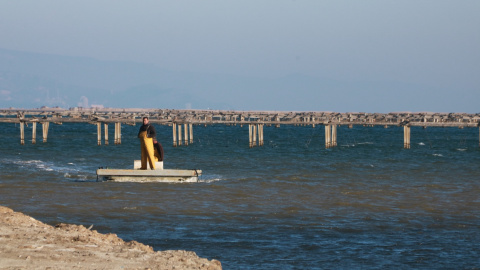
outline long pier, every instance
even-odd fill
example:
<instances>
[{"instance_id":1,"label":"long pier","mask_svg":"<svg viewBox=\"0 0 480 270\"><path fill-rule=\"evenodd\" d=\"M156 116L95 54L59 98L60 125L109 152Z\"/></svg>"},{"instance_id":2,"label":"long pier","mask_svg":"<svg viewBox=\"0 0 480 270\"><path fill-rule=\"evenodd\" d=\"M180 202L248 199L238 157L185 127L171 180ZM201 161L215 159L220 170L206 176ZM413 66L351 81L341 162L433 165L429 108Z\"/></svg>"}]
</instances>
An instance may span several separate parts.
<instances>
[{"instance_id":1,"label":"long pier","mask_svg":"<svg viewBox=\"0 0 480 270\"><path fill-rule=\"evenodd\" d=\"M172 126L173 142L174 146L193 143L193 125L203 124L208 125L216 124L233 125L249 125L249 147L257 146L257 136L259 146L263 145L263 125L310 125L314 127L319 124L325 126L325 147L328 148L337 146L337 126L347 124L350 128L354 125L375 126L401 126L404 130L404 148L410 148L410 127L414 126L429 127L456 127L460 128L471 127L479 127L479 147L480 145L480 113L474 114L461 113L403 112L379 113L350 112L346 113L330 112L297 112L275 111L244 111L149 109L94 108L74 108L68 109L43 107L39 109L0 109L0 122L7 123L20 123L20 144L24 144L24 125L29 123L33 124L32 143L36 143L36 123L42 124L43 136L43 142L47 142L49 123L60 124L67 122L74 123L88 123L97 125L98 144L100 145L102 135L101 128L104 124L105 144L108 144L108 124L115 123L115 144L121 144L121 124L134 125L142 122L142 117L147 116L151 123Z\"/></svg>"}]
</instances>

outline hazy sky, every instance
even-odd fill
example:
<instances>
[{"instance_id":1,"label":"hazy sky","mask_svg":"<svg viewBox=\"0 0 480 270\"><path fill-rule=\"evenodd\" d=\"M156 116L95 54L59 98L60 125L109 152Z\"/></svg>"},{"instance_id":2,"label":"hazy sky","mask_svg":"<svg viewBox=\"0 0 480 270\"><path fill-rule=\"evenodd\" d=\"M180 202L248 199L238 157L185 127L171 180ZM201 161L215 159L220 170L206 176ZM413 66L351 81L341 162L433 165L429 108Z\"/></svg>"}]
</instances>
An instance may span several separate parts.
<instances>
[{"instance_id":1,"label":"hazy sky","mask_svg":"<svg viewBox=\"0 0 480 270\"><path fill-rule=\"evenodd\" d=\"M104 60L116 60L152 63L162 68L173 70L232 74L275 78L291 74L300 74L345 81L378 81L412 83L442 89L438 94L452 97L458 91L473 95L465 101L478 103L480 94L480 1L422 0L389 1L385 0L366 1L354 0L337 1L305 0L243 0L239 1L185 0L173 1L151 0L133 1L113 0L109 1L87 0L78 1L48 0L12 1L0 0L0 48L74 56L84 56ZM455 110L463 111L460 103Z\"/></svg>"}]
</instances>

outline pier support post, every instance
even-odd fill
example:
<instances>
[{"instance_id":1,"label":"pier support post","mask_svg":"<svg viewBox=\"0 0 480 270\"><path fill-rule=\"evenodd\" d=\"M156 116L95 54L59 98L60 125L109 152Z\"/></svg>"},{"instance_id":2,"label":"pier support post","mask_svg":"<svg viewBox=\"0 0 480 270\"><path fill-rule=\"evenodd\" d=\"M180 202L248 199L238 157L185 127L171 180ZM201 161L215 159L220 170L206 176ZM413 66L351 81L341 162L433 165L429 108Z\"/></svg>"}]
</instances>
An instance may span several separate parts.
<instances>
[{"instance_id":1,"label":"pier support post","mask_svg":"<svg viewBox=\"0 0 480 270\"><path fill-rule=\"evenodd\" d=\"M177 124L175 123L173 123L173 146L176 147L177 147L178 143L177 145Z\"/></svg>"},{"instance_id":2,"label":"pier support post","mask_svg":"<svg viewBox=\"0 0 480 270\"><path fill-rule=\"evenodd\" d=\"M252 127L250 123L249 126L249 147L252 148Z\"/></svg>"},{"instance_id":3,"label":"pier support post","mask_svg":"<svg viewBox=\"0 0 480 270\"><path fill-rule=\"evenodd\" d=\"M122 139L121 126L121 122L118 122L118 137L117 141L118 139L118 144L121 144L122 142L121 137Z\"/></svg>"},{"instance_id":4,"label":"pier support post","mask_svg":"<svg viewBox=\"0 0 480 270\"><path fill-rule=\"evenodd\" d=\"M117 142L117 124L115 121L114 126L114 143L116 146Z\"/></svg>"},{"instance_id":5,"label":"pier support post","mask_svg":"<svg viewBox=\"0 0 480 270\"><path fill-rule=\"evenodd\" d=\"M101 123L99 122L97 122L97 145L99 145L100 147L101 143Z\"/></svg>"},{"instance_id":6,"label":"pier support post","mask_svg":"<svg viewBox=\"0 0 480 270\"><path fill-rule=\"evenodd\" d=\"M249 124L249 147L251 148L257 146L257 134L256 136L257 130L257 125L253 124Z\"/></svg>"},{"instance_id":7,"label":"pier support post","mask_svg":"<svg viewBox=\"0 0 480 270\"><path fill-rule=\"evenodd\" d=\"M325 126L325 146L328 150L328 148L336 147L337 145L337 125L333 124L328 124L326 125Z\"/></svg>"},{"instance_id":8,"label":"pier support post","mask_svg":"<svg viewBox=\"0 0 480 270\"><path fill-rule=\"evenodd\" d=\"M332 125L332 145L330 146L335 147L337 146L337 125Z\"/></svg>"},{"instance_id":9,"label":"pier support post","mask_svg":"<svg viewBox=\"0 0 480 270\"><path fill-rule=\"evenodd\" d=\"M188 140L188 125L186 122L184 125L184 142L185 146L188 146L189 141Z\"/></svg>"},{"instance_id":10,"label":"pier support post","mask_svg":"<svg viewBox=\"0 0 480 270\"><path fill-rule=\"evenodd\" d=\"M24 122L20 122L20 135L21 145L24 145L25 141L24 143L24 128L25 124Z\"/></svg>"},{"instance_id":11,"label":"pier support post","mask_svg":"<svg viewBox=\"0 0 480 270\"><path fill-rule=\"evenodd\" d=\"M178 126L178 145L181 146L182 144L182 126L180 123Z\"/></svg>"},{"instance_id":12,"label":"pier support post","mask_svg":"<svg viewBox=\"0 0 480 270\"><path fill-rule=\"evenodd\" d=\"M114 131L114 143L115 145L118 144L118 122L115 122Z\"/></svg>"},{"instance_id":13,"label":"pier support post","mask_svg":"<svg viewBox=\"0 0 480 270\"><path fill-rule=\"evenodd\" d=\"M327 149L331 147L331 125L325 125L325 146Z\"/></svg>"},{"instance_id":14,"label":"pier support post","mask_svg":"<svg viewBox=\"0 0 480 270\"><path fill-rule=\"evenodd\" d=\"M410 145L411 133L411 126L408 126L408 135L407 139L408 137L407 141L408 149L410 149L411 143Z\"/></svg>"},{"instance_id":15,"label":"pier support post","mask_svg":"<svg viewBox=\"0 0 480 270\"><path fill-rule=\"evenodd\" d=\"M257 135L258 146L261 146L261 129L260 131L261 127L260 124L256 124L255 126Z\"/></svg>"},{"instance_id":16,"label":"pier support post","mask_svg":"<svg viewBox=\"0 0 480 270\"><path fill-rule=\"evenodd\" d=\"M257 146L257 125L253 125L253 145L254 147Z\"/></svg>"},{"instance_id":17,"label":"pier support post","mask_svg":"<svg viewBox=\"0 0 480 270\"><path fill-rule=\"evenodd\" d=\"M32 125L32 144L36 144L36 132L37 122L33 122Z\"/></svg>"},{"instance_id":18,"label":"pier support post","mask_svg":"<svg viewBox=\"0 0 480 270\"><path fill-rule=\"evenodd\" d=\"M105 138L105 145L108 145L109 144L108 131L108 123L104 123L104 130L105 136L104 134Z\"/></svg>"},{"instance_id":19,"label":"pier support post","mask_svg":"<svg viewBox=\"0 0 480 270\"><path fill-rule=\"evenodd\" d=\"M190 144L194 143L193 142L193 124L191 123L189 124L190 128Z\"/></svg>"},{"instance_id":20,"label":"pier support post","mask_svg":"<svg viewBox=\"0 0 480 270\"><path fill-rule=\"evenodd\" d=\"M412 127L404 125L404 148L406 149L410 149L410 128Z\"/></svg>"},{"instance_id":21,"label":"pier support post","mask_svg":"<svg viewBox=\"0 0 480 270\"><path fill-rule=\"evenodd\" d=\"M263 134L263 128L264 124L258 124L258 138L259 144L257 145L262 146L264 145Z\"/></svg>"},{"instance_id":22,"label":"pier support post","mask_svg":"<svg viewBox=\"0 0 480 270\"><path fill-rule=\"evenodd\" d=\"M43 143L46 143L47 142L48 132L49 126L49 122L43 122L42 125L42 133Z\"/></svg>"}]
</instances>

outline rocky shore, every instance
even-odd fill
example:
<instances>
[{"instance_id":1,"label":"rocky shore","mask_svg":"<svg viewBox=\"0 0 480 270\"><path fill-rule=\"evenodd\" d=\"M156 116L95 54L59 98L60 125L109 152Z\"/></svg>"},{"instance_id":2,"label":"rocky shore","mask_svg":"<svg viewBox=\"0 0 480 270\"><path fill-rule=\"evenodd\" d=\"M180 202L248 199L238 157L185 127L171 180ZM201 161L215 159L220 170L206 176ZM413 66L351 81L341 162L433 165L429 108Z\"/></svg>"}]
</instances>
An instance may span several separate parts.
<instances>
[{"instance_id":1,"label":"rocky shore","mask_svg":"<svg viewBox=\"0 0 480 270\"><path fill-rule=\"evenodd\" d=\"M134 241L126 242L119 238L114 234L103 234L80 225L59 224L54 227L6 207L0 206L0 269L212 269L222 269L221 263L217 260L210 260L198 257L193 251L153 251L152 247Z\"/></svg>"}]
</instances>

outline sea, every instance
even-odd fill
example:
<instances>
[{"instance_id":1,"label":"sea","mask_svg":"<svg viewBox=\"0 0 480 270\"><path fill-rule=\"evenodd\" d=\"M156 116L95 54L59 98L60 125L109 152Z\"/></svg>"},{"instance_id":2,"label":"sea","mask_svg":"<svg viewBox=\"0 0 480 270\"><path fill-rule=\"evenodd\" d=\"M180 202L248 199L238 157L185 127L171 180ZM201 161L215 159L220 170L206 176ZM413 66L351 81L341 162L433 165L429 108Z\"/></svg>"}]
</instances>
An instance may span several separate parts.
<instances>
[{"instance_id":1,"label":"sea","mask_svg":"<svg viewBox=\"0 0 480 270\"><path fill-rule=\"evenodd\" d=\"M199 257L220 260L224 269L480 269L480 168L479 128L411 127L411 149L403 149L403 127L339 126L337 132L338 147L325 148L324 126L264 126L264 146L249 147L248 125L193 125L193 144L173 147L172 126L156 125L157 137L165 151L164 167L170 169L195 169L204 171L198 183L138 183L97 181L96 168L133 168L133 161L140 158L140 145L137 135L139 126L122 125L122 144L114 145L114 124L110 124L109 145L97 146L97 126L85 123L50 124L47 143L43 143L39 124L36 144L31 143L32 125L26 127L25 145L20 145L20 126L13 123L0 123L0 204L31 216L47 224L69 223L87 226L102 233L114 233L126 241L134 240L152 246L156 251L171 250L193 250Z\"/></svg>"}]
</instances>

